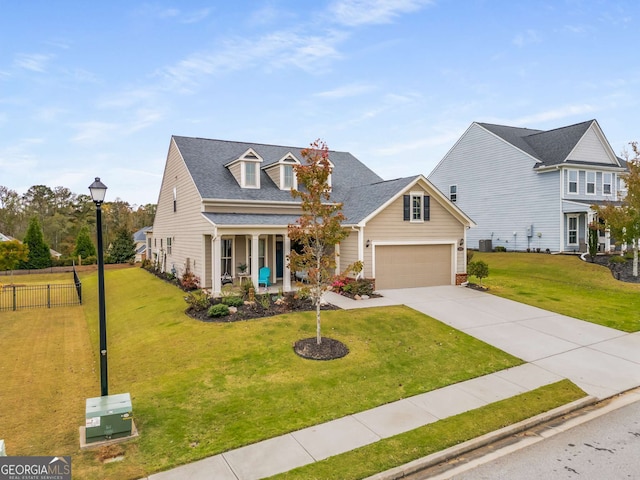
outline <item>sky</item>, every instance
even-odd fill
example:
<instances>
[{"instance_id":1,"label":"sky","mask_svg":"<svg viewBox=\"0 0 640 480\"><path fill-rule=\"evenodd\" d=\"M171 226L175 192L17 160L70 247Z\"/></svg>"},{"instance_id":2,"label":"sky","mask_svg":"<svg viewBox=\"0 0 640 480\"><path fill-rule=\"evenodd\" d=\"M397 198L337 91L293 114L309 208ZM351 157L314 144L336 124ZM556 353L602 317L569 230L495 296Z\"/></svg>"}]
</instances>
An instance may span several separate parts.
<instances>
[{"instance_id":1,"label":"sky","mask_svg":"<svg viewBox=\"0 0 640 480\"><path fill-rule=\"evenodd\" d=\"M171 135L305 147L320 137L332 150L349 151L385 179L429 173L474 121L548 130L596 118L615 153L620 154L632 140L640 140L638 121L640 82L639 44L640 4L637 0L332 0L136 1L0 0L0 184L23 194L31 185L63 186L83 195L96 176L108 186L107 201L121 199L135 206L157 201Z\"/></svg>"}]
</instances>

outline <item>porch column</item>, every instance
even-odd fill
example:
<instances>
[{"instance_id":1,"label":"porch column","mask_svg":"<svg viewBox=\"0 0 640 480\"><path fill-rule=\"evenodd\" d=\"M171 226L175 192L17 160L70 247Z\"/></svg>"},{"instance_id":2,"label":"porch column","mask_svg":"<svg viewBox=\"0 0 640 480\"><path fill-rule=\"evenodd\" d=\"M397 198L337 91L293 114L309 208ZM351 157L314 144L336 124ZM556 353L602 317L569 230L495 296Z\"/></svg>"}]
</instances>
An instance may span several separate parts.
<instances>
[{"instance_id":1,"label":"porch column","mask_svg":"<svg viewBox=\"0 0 640 480\"><path fill-rule=\"evenodd\" d=\"M213 274L212 283L212 292L216 295L220 295L222 286L221 281L221 239L219 235L216 235L212 241L212 276Z\"/></svg>"},{"instance_id":2,"label":"porch column","mask_svg":"<svg viewBox=\"0 0 640 480\"><path fill-rule=\"evenodd\" d=\"M257 291L258 287L259 273L259 234L252 234L251 251L251 277L254 287Z\"/></svg>"},{"instance_id":3,"label":"porch column","mask_svg":"<svg viewBox=\"0 0 640 480\"><path fill-rule=\"evenodd\" d=\"M283 263L284 261L283 270L283 291L286 292L291 291L291 273L289 265L287 258L290 253L291 247L291 242L287 233L283 237Z\"/></svg>"}]
</instances>

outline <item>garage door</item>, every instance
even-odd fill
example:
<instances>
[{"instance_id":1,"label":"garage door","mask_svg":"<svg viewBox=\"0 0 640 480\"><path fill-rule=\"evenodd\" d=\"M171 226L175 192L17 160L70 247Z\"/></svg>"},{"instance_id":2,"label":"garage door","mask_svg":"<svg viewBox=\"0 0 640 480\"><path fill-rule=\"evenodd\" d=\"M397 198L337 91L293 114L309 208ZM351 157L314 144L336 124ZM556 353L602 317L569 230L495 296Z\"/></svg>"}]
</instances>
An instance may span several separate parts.
<instances>
[{"instance_id":1,"label":"garage door","mask_svg":"<svg viewBox=\"0 0 640 480\"><path fill-rule=\"evenodd\" d=\"M427 286L448 285L452 284L452 245L396 245L392 246L375 246L375 263L376 289L406 288Z\"/></svg>"}]
</instances>

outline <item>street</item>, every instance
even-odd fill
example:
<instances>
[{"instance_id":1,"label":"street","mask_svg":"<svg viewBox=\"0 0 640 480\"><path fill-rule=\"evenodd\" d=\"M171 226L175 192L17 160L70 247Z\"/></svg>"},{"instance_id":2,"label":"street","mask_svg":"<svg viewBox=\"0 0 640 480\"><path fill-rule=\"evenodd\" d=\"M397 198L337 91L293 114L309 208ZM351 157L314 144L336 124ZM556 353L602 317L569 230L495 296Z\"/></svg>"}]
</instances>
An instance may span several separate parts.
<instances>
[{"instance_id":1,"label":"street","mask_svg":"<svg viewBox=\"0 0 640 480\"><path fill-rule=\"evenodd\" d=\"M501 480L578 479L640 479L640 401L632 403L545 439L540 440L540 432L523 434L520 439L525 442L529 441L534 443L524 448L520 448L506 455L498 454L495 447L484 448L484 457L476 458L466 463L461 461L456 468L446 471L439 469L438 475L433 470L409 477L416 480L429 478L433 479L478 480L482 479ZM490 457L497 457L486 462Z\"/></svg>"}]
</instances>

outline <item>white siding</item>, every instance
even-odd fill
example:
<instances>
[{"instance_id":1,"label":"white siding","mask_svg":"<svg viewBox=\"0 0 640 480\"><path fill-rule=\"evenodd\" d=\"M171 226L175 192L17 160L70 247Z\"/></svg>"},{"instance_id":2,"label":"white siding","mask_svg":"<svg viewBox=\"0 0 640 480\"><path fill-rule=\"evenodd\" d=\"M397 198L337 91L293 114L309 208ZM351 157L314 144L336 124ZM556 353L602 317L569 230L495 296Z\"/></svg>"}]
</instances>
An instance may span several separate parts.
<instances>
[{"instance_id":1,"label":"white siding","mask_svg":"<svg viewBox=\"0 0 640 480\"><path fill-rule=\"evenodd\" d=\"M612 158L610 150L603 142L606 142L596 131L594 124L588 129L567 158L570 161L576 161L598 163L610 163L613 165L617 166L614 158Z\"/></svg>"},{"instance_id":2,"label":"white siding","mask_svg":"<svg viewBox=\"0 0 640 480\"><path fill-rule=\"evenodd\" d=\"M433 172L429 175L429 179L439 190L448 194L450 185L457 184L457 204L478 226L467 231L467 247L478 248L480 239L491 239L494 247L500 245L510 250L524 250L529 247L558 251L561 213L560 188L560 178L557 171L538 173L534 172L535 160L480 126L474 123L447 154ZM527 238L527 229L533 225L532 236Z\"/></svg>"}]
</instances>

